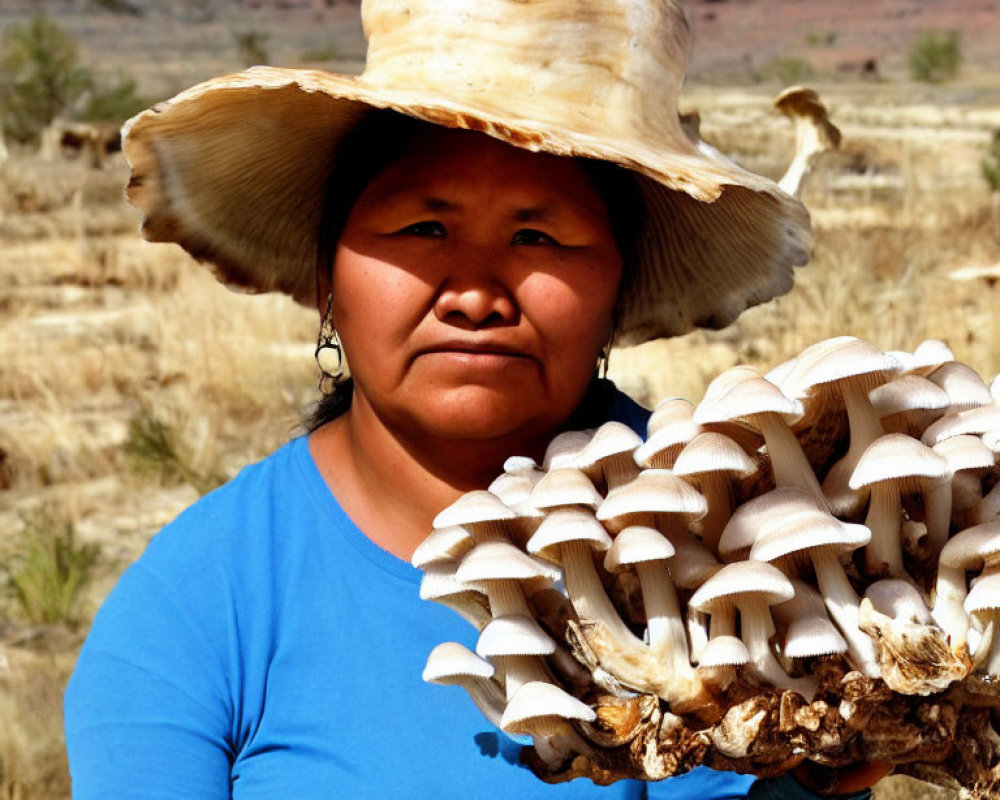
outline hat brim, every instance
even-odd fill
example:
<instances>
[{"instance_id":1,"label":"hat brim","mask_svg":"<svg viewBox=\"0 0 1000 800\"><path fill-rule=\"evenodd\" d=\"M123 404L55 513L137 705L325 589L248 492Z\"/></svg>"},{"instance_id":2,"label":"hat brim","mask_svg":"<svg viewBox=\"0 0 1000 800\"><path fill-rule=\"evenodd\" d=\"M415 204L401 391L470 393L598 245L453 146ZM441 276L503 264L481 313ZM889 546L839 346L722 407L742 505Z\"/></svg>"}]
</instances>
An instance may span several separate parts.
<instances>
[{"instance_id":1,"label":"hat brim","mask_svg":"<svg viewBox=\"0 0 1000 800\"><path fill-rule=\"evenodd\" d=\"M558 155L593 158L618 164L636 174L646 208L628 295L624 297L617 343L628 344L685 333L695 327L722 328L746 309L790 290L793 267L807 262L809 251L809 218L804 206L770 181L702 151L686 139L663 149L560 130L463 102L461 107L436 97L366 85L362 79L319 71L256 67L239 74L204 82L133 118L123 127L123 148L133 172L127 195L143 214L142 231L147 240L177 242L195 258L210 265L223 283L250 291L282 291L306 306L316 306L316 243L326 184L344 137L373 108L385 108L447 127L477 130L519 147Z\"/></svg>"}]
</instances>

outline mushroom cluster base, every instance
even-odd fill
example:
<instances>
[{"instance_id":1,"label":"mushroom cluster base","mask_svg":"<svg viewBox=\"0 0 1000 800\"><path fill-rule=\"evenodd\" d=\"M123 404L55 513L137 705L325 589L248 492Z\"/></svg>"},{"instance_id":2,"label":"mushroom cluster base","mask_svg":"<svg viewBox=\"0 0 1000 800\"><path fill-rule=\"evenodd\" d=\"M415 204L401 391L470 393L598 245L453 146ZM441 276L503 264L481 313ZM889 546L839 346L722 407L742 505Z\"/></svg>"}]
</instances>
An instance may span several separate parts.
<instances>
[{"instance_id":1,"label":"mushroom cluster base","mask_svg":"<svg viewBox=\"0 0 1000 800\"><path fill-rule=\"evenodd\" d=\"M896 772L950 787L972 800L1000 797L1000 375L988 384L937 340L924 342L913 352L883 352L850 336L816 344L765 375L741 366L718 375L697 405L673 398L654 409L645 441L619 423L562 434L551 443L541 465L523 456L509 460L489 491L471 492L442 512L412 561L426 572L421 595L452 606L482 633L476 654L454 643L444 643L429 657L424 679L465 688L486 716L510 735L532 737L521 757L542 780L554 783L585 777L602 786L623 779L658 781L701 765L764 777L782 775L808 760L835 770L874 761L890 762Z\"/></svg>"}]
</instances>

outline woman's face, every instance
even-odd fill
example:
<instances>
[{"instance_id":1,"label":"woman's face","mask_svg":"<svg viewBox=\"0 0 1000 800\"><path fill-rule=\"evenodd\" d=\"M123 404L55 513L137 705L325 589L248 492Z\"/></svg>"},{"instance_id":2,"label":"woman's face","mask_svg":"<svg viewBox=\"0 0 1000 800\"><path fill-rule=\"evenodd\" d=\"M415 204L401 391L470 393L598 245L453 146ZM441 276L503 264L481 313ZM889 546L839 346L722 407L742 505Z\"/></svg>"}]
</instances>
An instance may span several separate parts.
<instances>
[{"instance_id":1,"label":"woman's face","mask_svg":"<svg viewBox=\"0 0 1000 800\"><path fill-rule=\"evenodd\" d=\"M385 169L365 188L352 210L339 241L333 268L334 319L355 379L355 404L371 408L383 423L397 430L453 439L548 436L571 416L591 380L598 354L609 339L622 266L604 204L583 168L575 161L518 149L477 133L438 129L418 135L401 158Z\"/></svg>"}]
</instances>

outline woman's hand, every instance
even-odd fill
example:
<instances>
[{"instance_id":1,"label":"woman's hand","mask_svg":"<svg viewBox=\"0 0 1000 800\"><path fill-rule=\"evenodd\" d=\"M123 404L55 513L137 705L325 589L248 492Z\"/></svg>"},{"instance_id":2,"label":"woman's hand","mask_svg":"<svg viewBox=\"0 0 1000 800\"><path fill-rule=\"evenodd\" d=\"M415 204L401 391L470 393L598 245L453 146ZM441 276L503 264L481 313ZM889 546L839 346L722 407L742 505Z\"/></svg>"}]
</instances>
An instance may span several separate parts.
<instances>
[{"instance_id":1,"label":"woman's hand","mask_svg":"<svg viewBox=\"0 0 1000 800\"><path fill-rule=\"evenodd\" d=\"M874 786L877 782L891 773L894 765L884 761L872 761L841 769L827 767L807 759L792 771L796 780L810 791L821 796L842 795L850 795Z\"/></svg>"}]
</instances>

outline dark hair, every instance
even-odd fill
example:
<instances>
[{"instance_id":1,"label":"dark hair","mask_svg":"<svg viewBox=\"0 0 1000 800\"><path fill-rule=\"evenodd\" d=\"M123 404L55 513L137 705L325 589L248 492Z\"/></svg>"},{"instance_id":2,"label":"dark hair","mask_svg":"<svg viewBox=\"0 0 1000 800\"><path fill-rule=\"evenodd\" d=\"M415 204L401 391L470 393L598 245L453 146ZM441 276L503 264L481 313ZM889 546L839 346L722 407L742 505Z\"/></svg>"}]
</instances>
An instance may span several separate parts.
<instances>
[{"instance_id":1,"label":"dark hair","mask_svg":"<svg viewBox=\"0 0 1000 800\"><path fill-rule=\"evenodd\" d=\"M336 162L327 180L317 239L316 277L317 281L317 307L321 278L330 276L338 242L351 211L363 191L378 174L403 156L413 139L421 132L437 129L436 125L388 110L375 110L367 114L344 139L338 150ZM642 199L637 181L629 171L608 162L580 157L579 160L606 206L613 235L624 265L619 300L629 294L634 276L634 251L642 221ZM307 432L311 432L346 412L350 406L353 395L353 380L349 379L336 385L332 393L321 398L304 423ZM615 310L615 329L620 315L620 309Z\"/></svg>"}]
</instances>

